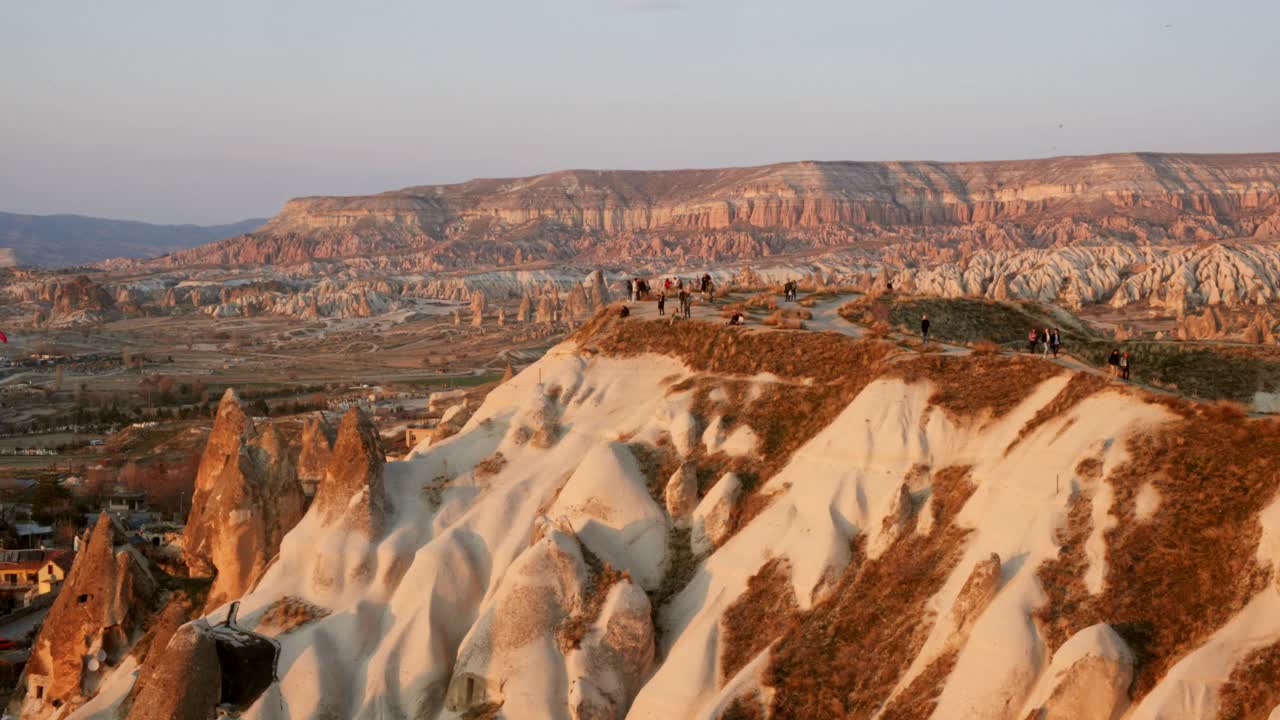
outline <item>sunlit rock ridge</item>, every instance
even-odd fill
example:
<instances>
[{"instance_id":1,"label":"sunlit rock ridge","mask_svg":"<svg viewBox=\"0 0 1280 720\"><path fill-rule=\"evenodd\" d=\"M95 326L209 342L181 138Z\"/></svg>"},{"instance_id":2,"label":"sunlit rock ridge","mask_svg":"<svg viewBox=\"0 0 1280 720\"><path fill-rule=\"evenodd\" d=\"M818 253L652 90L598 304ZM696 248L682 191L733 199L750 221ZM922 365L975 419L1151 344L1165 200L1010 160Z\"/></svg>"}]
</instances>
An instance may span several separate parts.
<instances>
[{"instance_id":1,"label":"sunlit rock ridge","mask_svg":"<svg viewBox=\"0 0 1280 720\"><path fill-rule=\"evenodd\" d=\"M475 180L458 184L414 187L370 196L297 198L256 232L165 256L159 265L228 264L295 264L318 258L393 256L393 270L433 270L510 265L541 261L659 258L717 260L746 259L878 239L915 239L964 248L1048 247L1093 242L1160 243L1271 236L1280 232L1280 154L1211 155L1133 153L988 162L798 162L746 168L658 171L564 171L524 178Z\"/></svg>"}]
</instances>

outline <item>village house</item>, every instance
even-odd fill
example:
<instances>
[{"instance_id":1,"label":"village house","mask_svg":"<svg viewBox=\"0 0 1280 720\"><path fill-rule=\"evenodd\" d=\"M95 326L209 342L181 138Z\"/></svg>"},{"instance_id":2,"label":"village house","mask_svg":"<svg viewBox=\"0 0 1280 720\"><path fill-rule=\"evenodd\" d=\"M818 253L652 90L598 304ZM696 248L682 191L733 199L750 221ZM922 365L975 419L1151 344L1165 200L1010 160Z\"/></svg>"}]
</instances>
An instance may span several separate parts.
<instances>
[{"instance_id":1,"label":"village house","mask_svg":"<svg viewBox=\"0 0 1280 720\"><path fill-rule=\"evenodd\" d=\"M39 597L58 591L70 570L74 554L66 550L0 550L0 608L7 610L26 606Z\"/></svg>"}]
</instances>

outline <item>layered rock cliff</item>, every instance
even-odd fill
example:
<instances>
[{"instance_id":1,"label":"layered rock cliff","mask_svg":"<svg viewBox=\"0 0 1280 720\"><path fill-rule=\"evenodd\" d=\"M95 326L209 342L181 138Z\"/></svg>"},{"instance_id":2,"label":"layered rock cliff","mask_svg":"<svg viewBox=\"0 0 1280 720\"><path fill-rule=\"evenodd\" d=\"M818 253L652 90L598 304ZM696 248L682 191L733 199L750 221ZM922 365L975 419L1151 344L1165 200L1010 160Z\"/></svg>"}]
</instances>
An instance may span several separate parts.
<instances>
[{"instance_id":1,"label":"layered rock cliff","mask_svg":"<svg viewBox=\"0 0 1280 720\"><path fill-rule=\"evenodd\" d=\"M1136 243L1215 239L1274 234L1280 218L1280 154L1203 155L1131 154L992 162L801 162L749 168L667 171L567 171L526 178L472 181L455 185L413 187L373 196L296 198L255 233L174 254L160 260L163 265L301 263L312 259L392 254L425 270L552 260L651 257L717 260L760 257L788 251L838 246L865 239L908 237L941 243L993 247L1054 246L1102 239Z\"/></svg>"}]
</instances>

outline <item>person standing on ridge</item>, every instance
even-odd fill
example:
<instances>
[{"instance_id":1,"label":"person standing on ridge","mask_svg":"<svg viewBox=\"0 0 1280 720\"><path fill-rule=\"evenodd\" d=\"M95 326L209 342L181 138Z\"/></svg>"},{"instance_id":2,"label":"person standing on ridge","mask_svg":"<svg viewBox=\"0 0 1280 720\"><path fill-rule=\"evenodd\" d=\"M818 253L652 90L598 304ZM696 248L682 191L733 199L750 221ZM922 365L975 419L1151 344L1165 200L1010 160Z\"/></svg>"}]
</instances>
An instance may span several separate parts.
<instances>
[{"instance_id":1,"label":"person standing on ridge","mask_svg":"<svg viewBox=\"0 0 1280 720\"><path fill-rule=\"evenodd\" d=\"M921 330L923 342L927 344L929 341L929 337L930 321L926 313L921 318Z\"/></svg>"},{"instance_id":2,"label":"person standing on ridge","mask_svg":"<svg viewBox=\"0 0 1280 720\"><path fill-rule=\"evenodd\" d=\"M1028 352L1034 355L1036 346L1037 332L1033 327L1029 332L1027 337L1028 343Z\"/></svg>"},{"instance_id":3,"label":"person standing on ridge","mask_svg":"<svg viewBox=\"0 0 1280 720\"><path fill-rule=\"evenodd\" d=\"M1108 358L1109 372L1112 377L1119 375L1120 353L1118 349L1113 349Z\"/></svg>"},{"instance_id":4,"label":"person standing on ridge","mask_svg":"<svg viewBox=\"0 0 1280 720\"><path fill-rule=\"evenodd\" d=\"M657 298L657 304L658 312L660 316L665 316L665 306L666 296L665 292L660 292Z\"/></svg>"},{"instance_id":5,"label":"person standing on ridge","mask_svg":"<svg viewBox=\"0 0 1280 720\"><path fill-rule=\"evenodd\" d=\"M1119 360L1119 366L1121 373L1121 378L1126 381L1130 379L1130 371L1131 367L1129 354L1126 350L1121 356Z\"/></svg>"},{"instance_id":6,"label":"person standing on ridge","mask_svg":"<svg viewBox=\"0 0 1280 720\"><path fill-rule=\"evenodd\" d=\"M1050 338L1050 345L1055 359L1057 359L1061 343L1059 329L1055 328L1052 331Z\"/></svg>"}]
</instances>

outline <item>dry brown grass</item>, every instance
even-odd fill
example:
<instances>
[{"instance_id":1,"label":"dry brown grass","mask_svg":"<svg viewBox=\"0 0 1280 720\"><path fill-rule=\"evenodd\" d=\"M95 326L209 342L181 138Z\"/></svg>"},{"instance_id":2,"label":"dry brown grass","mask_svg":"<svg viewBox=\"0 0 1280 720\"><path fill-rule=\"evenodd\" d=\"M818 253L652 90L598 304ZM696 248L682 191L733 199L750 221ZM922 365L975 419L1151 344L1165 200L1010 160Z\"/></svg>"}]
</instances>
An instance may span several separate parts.
<instances>
[{"instance_id":1,"label":"dry brown grass","mask_svg":"<svg viewBox=\"0 0 1280 720\"><path fill-rule=\"evenodd\" d=\"M671 524L668 529L667 545L668 549L668 564L659 588L649 595L655 634L655 647L661 648L662 625L659 621L659 612L674 596L687 586L696 573L700 558L692 553L689 527L681 528Z\"/></svg>"},{"instance_id":2,"label":"dry brown grass","mask_svg":"<svg viewBox=\"0 0 1280 720\"><path fill-rule=\"evenodd\" d=\"M767 310L776 310L778 307L777 297L771 293L766 292L756 294L751 296L746 299L745 303L749 308Z\"/></svg>"},{"instance_id":3,"label":"dry brown grass","mask_svg":"<svg viewBox=\"0 0 1280 720\"><path fill-rule=\"evenodd\" d=\"M1002 349L1000 345L990 340L982 340L973 345L973 354L980 356L991 356L1000 354Z\"/></svg>"},{"instance_id":4,"label":"dry brown grass","mask_svg":"<svg viewBox=\"0 0 1280 720\"><path fill-rule=\"evenodd\" d=\"M1006 454L1042 425L1065 414L1079 403L1110 385L1109 379L1089 373L1075 373L1055 398L1039 410L1035 416L1019 431L1019 435L1006 449Z\"/></svg>"},{"instance_id":5,"label":"dry brown grass","mask_svg":"<svg viewBox=\"0 0 1280 720\"><path fill-rule=\"evenodd\" d=\"M1228 680L1219 690L1219 708L1218 719L1223 720L1267 720L1271 715L1273 709L1280 705L1280 642L1257 649L1234 668Z\"/></svg>"},{"instance_id":6,"label":"dry brown grass","mask_svg":"<svg viewBox=\"0 0 1280 720\"><path fill-rule=\"evenodd\" d=\"M719 717L717 720L766 720L766 709L761 699L756 692L735 698Z\"/></svg>"},{"instance_id":7,"label":"dry brown grass","mask_svg":"<svg viewBox=\"0 0 1280 720\"><path fill-rule=\"evenodd\" d=\"M953 649L936 658L918 675L904 691L894 698L880 717L884 720L925 720L932 716L947 679L953 670L958 659L958 650Z\"/></svg>"},{"instance_id":8,"label":"dry brown grass","mask_svg":"<svg viewBox=\"0 0 1280 720\"><path fill-rule=\"evenodd\" d=\"M580 545L589 573L589 577L584 596L584 604L561 622L556 634L557 645L562 654L567 655L571 650L578 649L586 633L599 617L611 588L619 582L632 580L626 572L615 569L607 563L602 561L584 545Z\"/></svg>"},{"instance_id":9,"label":"dry brown grass","mask_svg":"<svg viewBox=\"0 0 1280 720\"><path fill-rule=\"evenodd\" d=\"M259 627L275 630L277 635L284 635L298 628L326 617L332 613L329 609L314 605L300 598L289 596L285 596L274 602L267 608L259 621Z\"/></svg>"},{"instance_id":10,"label":"dry brown grass","mask_svg":"<svg viewBox=\"0 0 1280 720\"><path fill-rule=\"evenodd\" d=\"M499 716L503 703L499 701L492 701L484 704L472 707L463 712L461 716L461 720L496 720Z\"/></svg>"},{"instance_id":11,"label":"dry brown grass","mask_svg":"<svg viewBox=\"0 0 1280 720\"><path fill-rule=\"evenodd\" d=\"M834 593L811 611L801 614L775 647L765 682L776 690L771 710L773 718L868 717L879 709L923 645L933 623L926 603L941 587L963 553L967 530L956 527L952 521L974 490L967 467L950 467L933 474L934 524L928 536L908 532L876 560L851 561ZM854 547L856 559L863 557L861 541Z\"/></svg>"},{"instance_id":12,"label":"dry brown grass","mask_svg":"<svg viewBox=\"0 0 1280 720\"><path fill-rule=\"evenodd\" d=\"M746 423L758 437L757 460L706 454L700 444L690 458L697 468L702 492L725 472L738 473L747 492L741 505L751 511L739 514L735 528L740 528L768 505L768 498L756 497L761 486L787 463L796 450L827 426L879 372L890 347L880 342L855 339L836 333L797 333L782 342L766 333L745 333L709 323L693 322L670 326L655 322L621 322L607 314L599 314L575 335L580 345L594 347L605 354L625 356L649 352L673 355L695 370L714 374L749 376L768 371L785 381L807 380L805 384L780 383L769 386L755 401L747 401L747 383L695 377L669 387L668 392L695 392L692 411L702 423L717 415L722 417L728 430ZM728 399L716 404L710 400L711 389L721 387ZM646 473L653 484L668 479L654 468ZM660 472L666 472L669 463L663 463Z\"/></svg>"},{"instance_id":13,"label":"dry brown grass","mask_svg":"<svg viewBox=\"0 0 1280 720\"><path fill-rule=\"evenodd\" d=\"M633 356L650 352L670 355L684 361L692 370L722 374L751 376L766 371L787 379L811 379L819 383L844 383L851 373L869 369L885 358L888 349L881 343L851 338L837 333L814 332L790 336L784 344L768 333L743 333L734 328L703 322L688 322L671 325L660 322L633 321L625 322L607 313L599 313L572 336L581 345L614 356Z\"/></svg>"},{"instance_id":14,"label":"dry brown grass","mask_svg":"<svg viewBox=\"0 0 1280 720\"><path fill-rule=\"evenodd\" d=\"M796 614L798 604L792 588L790 563L784 558L773 558L748 580L747 590L725 612L721 621L723 643L720 659L720 684L730 680L754 658L785 631Z\"/></svg>"},{"instance_id":15,"label":"dry brown grass","mask_svg":"<svg viewBox=\"0 0 1280 720\"><path fill-rule=\"evenodd\" d=\"M504 455L500 451L496 451L491 455L479 462L475 467L473 472L476 479L481 480L491 477L499 473L506 465L507 461Z\"/></svg>"},{"instance_id":16,"label":"dry brown grass","mask_svg":"<svg viewBox=\"0 0 1280 720\"><path fill-rule=\"evenodd\" d=\"M803 321L808 320L812 318L812 313L806 309L800 308L777 309L770 315L762 320L762 324L787 329L803 329L804 326Z\"/></svg>"},{"instance_id":17,"label":"dry brown grass","mask_svg":"<svg viewBox=\"0 0 1280 720\"><path fill-rule=\"evenodd\" d=\"M1082 603L1087 602L1090 595L1083 581L1088 562L1085 551L1085 544L1092 530L1091 512L1092 508L1090 495L1081 492L1074 495L1069 502L1066 525L1057 532L1058 555L1055 559L1045 562L1036 573L1049 600L1035 612L1035 619L1050 651L1055 651L1069 639L1072 629L1069 619L1077 613Z\"/></svg>"},{"instance_id":18,"label":"dry brown grass","mask_svg":"<svg viewBox=\"0 0 1280 720\"><path fill-rule=\"evenodd\" d=\"M1110 622L1134 649L1139 662L1133 690L1135 699L1145 695L1175 662L1203 642L1269 585L1271 570L1255 560L1260 531L1257 515L1275 496L1280 477L1280 421L1244 419L1228 407L1182 407L1183 418L1157 431L1137 434L1128 439L1129 460L1107 476L1116 493L1111 512L1119 522L1106 533L1107 569L1104 591L1098 596L1076 597L1077 593L1051 594L1050 614L1057 642L1096 622ZM1149 481L1161 497L1160 509L1152 518L1139 522L1134 515L1137 492ZM1048 569L1064 577L1084 572L1078 565ZM1045 585L1070 586L1070 579L1058 579Z\"/></svg>"},{"instance_id":19,"label":"dry brown grass","mask_svg":"<svg viewBox=\"0 0 1280 720\"><path fill-rule=\"evenodd\" d=\"M1037 359L1022 357L970 356L954 357L927 355L898 363L887 373L887 377L898 377L909 383L929 381L934 384L935 392L929 401L956 419L976 418L988 413L993 418L1001 417L1027 398L1040 383L1065 371L1056 364Z\"/></svg>"},{"instance_id":20,"label":"dry brown grass","mask_svg":"<svg viewBox=\"0 0 1280 720\"><path fill-rule=\"evenodd\" d=\"M666 484L681 464L681 460L669 444L657 446L642 442L631 442L627 446L635 458L640 469L645 478L647 489L650 495L661 508L665 506L665 492Z\"/></svg>"}]
</instances>

